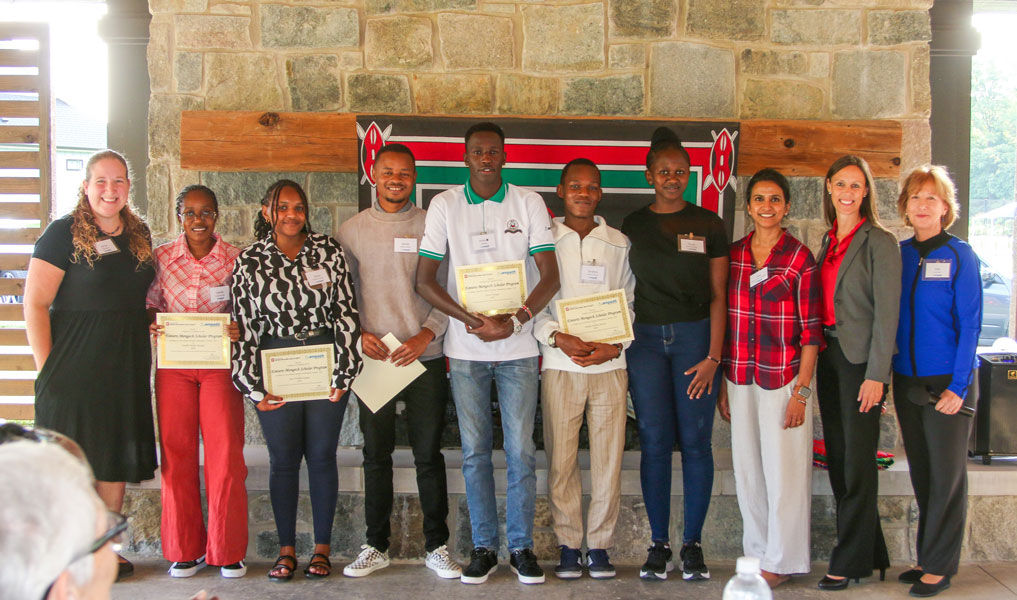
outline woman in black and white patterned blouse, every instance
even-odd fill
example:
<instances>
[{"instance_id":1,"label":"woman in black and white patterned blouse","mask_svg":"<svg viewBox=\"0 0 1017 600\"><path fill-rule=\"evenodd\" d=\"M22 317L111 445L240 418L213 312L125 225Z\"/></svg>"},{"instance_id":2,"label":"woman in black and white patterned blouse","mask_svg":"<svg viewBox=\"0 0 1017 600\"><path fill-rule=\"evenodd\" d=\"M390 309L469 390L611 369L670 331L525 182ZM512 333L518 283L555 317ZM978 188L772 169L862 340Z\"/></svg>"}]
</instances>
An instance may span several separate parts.
<instances>
[{"instance_id":1,"label":"woman in black and white patterned blouse","mask_svg":"<svg viewBox=\"0 0 1017 600\"><path fill-rule=\"evenodd\" d=\"M270 493L280 546L279 558L268 575L273 581L288 581L296 570L295 535L299 473L302 457L307 461L312 510L315 549L305 573L308 578L321 578L330 575L330 538L337 499L338 479L336 450L350 385L362 366L361 354L357 348L360 326L350 277L340 244L329 236L311 232L307 196L297 183L282 179L268 188L254 228L258 241L244 250L235 262L232 286L233 316L240 326L241 338L233 359L233 378L237 387L255 403L270 456ZM318 344L334 344L335 360L331 396L327 399L285 403L265 390L259 356L261 350Z\"/></svg>"}]
</instances>

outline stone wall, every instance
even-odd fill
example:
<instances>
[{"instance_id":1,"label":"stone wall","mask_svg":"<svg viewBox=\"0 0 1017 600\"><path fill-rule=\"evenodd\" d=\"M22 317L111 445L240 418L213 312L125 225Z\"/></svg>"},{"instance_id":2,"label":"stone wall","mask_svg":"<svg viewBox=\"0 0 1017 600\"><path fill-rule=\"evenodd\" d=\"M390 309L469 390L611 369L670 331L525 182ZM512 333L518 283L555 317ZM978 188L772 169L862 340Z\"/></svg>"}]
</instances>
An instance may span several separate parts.
<instances>
[{"instance_id":1,"label":"stone wall","mask_svg":"<svg viewBox=\"0 0 1017 600\"><path fill-rule=\"evenodd\" d=\"M903 171L929 160L929 0L372 0L148 0L153 17L148 52L152 91L149 116L148 219L158 239L169 239L178 231L171 199L186 184L201 182L215 189L222 199L219 229L231 243L248 244L259 199L270 182L285 176L306 184L312 204L311 220L317 231L331 233L357 209L354 174L296 173L197 173L179 168L179 127L181 110L250 110L443 114L543 115L747 119L892 119L904 122ZM820 178L796 178L789 229L816 250L822 234ZM881 213L893 228L901 227L891 207L899 182L880 180ZM887 419L882 446L893 447L897 442L894 420ZM744 219L739 219L735 237L744 233Z\"/></svg>"}]
</instances>

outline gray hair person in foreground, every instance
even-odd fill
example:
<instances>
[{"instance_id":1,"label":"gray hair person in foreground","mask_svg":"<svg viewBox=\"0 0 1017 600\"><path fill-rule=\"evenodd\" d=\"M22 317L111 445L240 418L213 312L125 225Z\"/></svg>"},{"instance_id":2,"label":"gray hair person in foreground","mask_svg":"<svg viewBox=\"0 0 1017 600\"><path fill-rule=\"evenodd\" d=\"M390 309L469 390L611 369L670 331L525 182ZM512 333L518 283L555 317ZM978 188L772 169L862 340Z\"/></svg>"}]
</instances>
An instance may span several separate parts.
<instances>
[{"instance_id":1,"label":"gray hair person in foreground","mask_svg":"<svg viewBox=\"0 0 1017 600\"><path fill-rule=\"evenodd\" d=\"M117 573L117 560L112 541L125 529L124 517L109 512L96 493L92 476L87 466L56 444L18 441L0 446L0 557L0 600L49 599L108 599Z\"/></svg>"}]
</instances>

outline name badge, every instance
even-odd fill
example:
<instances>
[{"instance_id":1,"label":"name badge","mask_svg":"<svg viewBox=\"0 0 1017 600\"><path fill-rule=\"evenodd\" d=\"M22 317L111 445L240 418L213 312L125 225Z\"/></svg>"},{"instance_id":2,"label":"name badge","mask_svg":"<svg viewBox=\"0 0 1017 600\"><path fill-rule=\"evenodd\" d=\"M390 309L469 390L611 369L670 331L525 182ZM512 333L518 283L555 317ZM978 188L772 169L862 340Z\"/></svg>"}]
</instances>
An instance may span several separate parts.
<instances>
[{"instance_id":1,"label":"name badge","mask_svg":"<svg viewBox=\"0 0 1017 600\"><path fill-rule=\"evenodd\" d=\"M315 288L323 287L329 283L329 276L327 270L324 268L317 268L319 269L308 270L303 273L308 286Z\"/></svg>"},{"instance_id":2,"label":"name badge","mask_svg":"<svg viewBox=\"0 0 1017 600\"><path fill-rule=\"evenodd\" d=\"M586 284L601 284L606 283L606 265L585 264L581 266L580 277L580 282Z\"/></svg>"},{"instance_id":3,"label":"name badge","mask_svg":"<svg viewBox=\"0 0 1017 600\"><path fill-rule=\"evenodd\" d=\"M94 247L96 251L99 255L105 255L119 252L119 249L111 238L108 238L96 241Z\"/></svg>"},{"instance_id":4,"label":"name badge","mask_svg":"<svg viewBox=\"0 0 1017 600\"><path fill-rule=\"evenodd\" d=\"M483 234L478 234L471 237L471 247L474 252L479 252L488 251L496 249L496 240L493 234L487 233L481 233Z\"/></svg>"},{"instance_id":5,"label":"name badge","mask_svg":"<svg viewBox=\"0 0 1017 600\"><path fill-rule=\"evenodd\" d=\"M230 297L230 290L229 286L219 286L210 288L209 295L211 302L216 303L228 301Z\"/></svg>"},{"instance_id":6,"label":"name badge","mask_svg":"<svg viewBox=\"0 0 1017 600\"><path fill-rule=\"evenodd\" d=\"M933 259L925 261L922 276L922 280L929 281L945 281L950 279L952 259Z\"/></svg>"},{"instance_id":7,"label":"name badge","mask_svg":"<svg viewBox=\"0 0 1017 600\"><path fill-rule=\"evenodd\" d=\"M679 251L687 253L706 254L706 238L701 236L695 236L691 235L685 236L679 235L678 238Z\"/></svg>"},{"instance_id":8,"label":"name badge","mask_svg":"<svg viewBox=\"0 0 1017 600\"><path fill-rule=\"evenodd\" d=\"M394 252L399 253L416 253L418 248L417 247L418 240L415 238L394 238Z\"/></svg>"},{"instance_id":9,"label":"name badge","mask_svg":"<svg viewBox=\"0 0 1017 600\"><path fill-rule=\"evenodd\" d=\"M764 267L754 272L750 276L750 288L753 288L762 283L768 279L768 267Z\"/></svg>"}]
</instances>

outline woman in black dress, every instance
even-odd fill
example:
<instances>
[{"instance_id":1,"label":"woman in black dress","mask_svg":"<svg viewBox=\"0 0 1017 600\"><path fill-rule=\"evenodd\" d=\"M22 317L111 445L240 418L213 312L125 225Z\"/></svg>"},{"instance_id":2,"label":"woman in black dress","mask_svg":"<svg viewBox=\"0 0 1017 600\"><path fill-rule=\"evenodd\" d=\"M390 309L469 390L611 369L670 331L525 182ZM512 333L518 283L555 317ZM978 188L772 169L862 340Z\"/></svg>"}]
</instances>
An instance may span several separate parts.
<instances>
[{"instance_id":1,"label":"woman in black dress","mask_svg":"<svg viewBox=\"0 0 1017 600\"><path fill-rule=\"evenodd\" d=\"M121 511L126 481L138 482L152 478L157 465L151 408L150 375L150 349L145 302L146 292L154 276L150 231L145 223L134 213L129 204L129 168L125 158L111 149L90 156L76 206L70 214L52 222L37 242L27 276L24 305L27 336L39 371L35 386L36 425L68 435L82 446L95 474L98 493L111 511ZM134 569L121 558L121 576Z\"/></svg>"}]
</instances>

